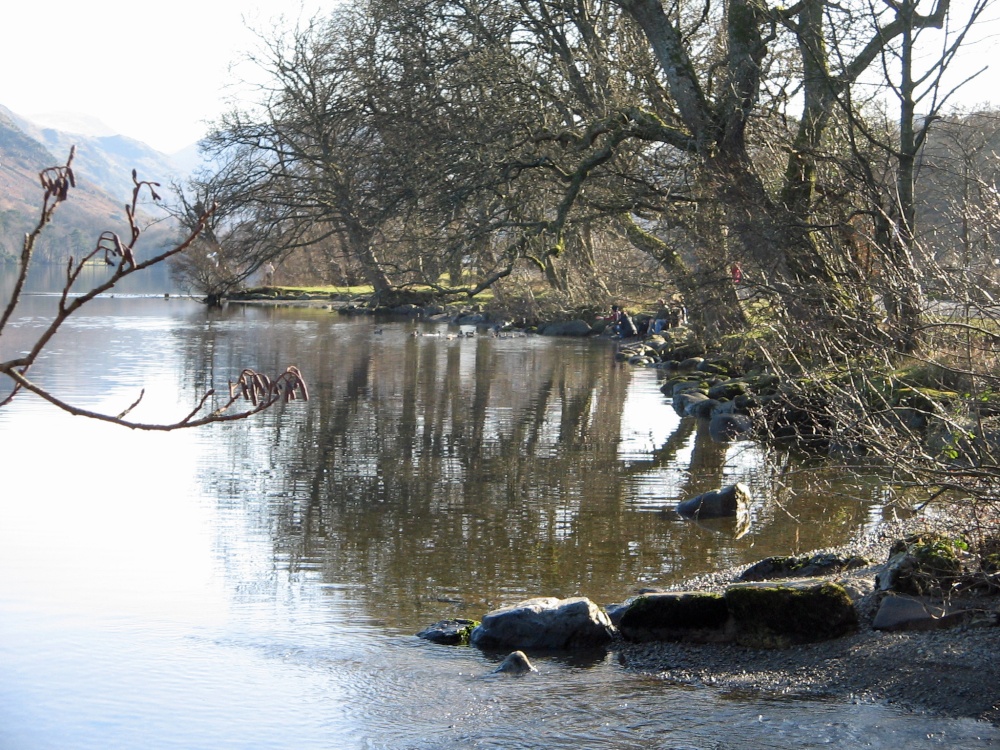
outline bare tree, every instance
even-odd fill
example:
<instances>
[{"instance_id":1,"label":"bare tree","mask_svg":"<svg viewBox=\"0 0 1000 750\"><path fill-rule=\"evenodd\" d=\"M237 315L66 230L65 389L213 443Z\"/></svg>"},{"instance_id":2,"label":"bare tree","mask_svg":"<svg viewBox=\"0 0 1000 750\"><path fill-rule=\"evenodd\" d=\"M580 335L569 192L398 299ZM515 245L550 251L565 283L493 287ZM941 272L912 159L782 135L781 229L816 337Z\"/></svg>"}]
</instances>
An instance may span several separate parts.
<instances>
[{"instance_id":1,"label":"bare tree","mask_svg":"<svg viewBox=\"0 0 1000 750\"><path fill-rule=\"evenodd\" d=\"M230 385L229 392L217 402L213 401L214 391L206 392L190 412L176 421L168 423L144 423L131 420L127 417L143 399L144 390L133 403L115 416L76 407L29 378L29 371L66 320L99 295L112 289L125 278L181 254L195 241L211 214L211 208L205 210L190 233L174 247L144 261L137 261L135 249L142 232L136 221L136 209L141 194L147 190L154 200L158 200L157 183L139 180L133 169L133 193L131 202L125 206L130 233L126 239L111 231L103 232L93 248L78 260L71 257L66 265L66 279L59 298L57 310L27 351L18 356L0 362L0 375L11 381L10 391L0 400L0 408L8 405L23 391L30 392L66 412L135 429L166 431L246 418L278 403L308 397L306 384L300 372L293 366L273 379L245 368ZM0 338L11 321L21 298L37 239L52 220L59 206L67 200L75 183L72 149L65 165L44 170L39 174L43 191L41 211L36 225L25 237L12 293L0 317ZM81 294L71 294L85 264L101 260L113 269L108 279ZM249 408L233 409L241 401L249 402Z\"/></svg>"}]
</instances>

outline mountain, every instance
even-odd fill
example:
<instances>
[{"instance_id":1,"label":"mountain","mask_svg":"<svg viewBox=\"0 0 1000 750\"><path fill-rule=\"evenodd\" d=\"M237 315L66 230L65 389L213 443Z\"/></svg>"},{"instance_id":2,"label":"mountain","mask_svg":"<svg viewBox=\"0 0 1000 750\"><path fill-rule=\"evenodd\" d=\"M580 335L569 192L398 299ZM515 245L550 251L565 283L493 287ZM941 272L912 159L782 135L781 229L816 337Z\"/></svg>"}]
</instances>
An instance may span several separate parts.
<instances>
[{"instance_id":1,"label":"mountain","mask_svg":"<svg viewBox=\"0 0 1000 750\"><path fill-rule=\"evenodd\" d=\"M38 126L71 133L96 137L115 135L115 130L97 118L90 115L72 112L48 112L37 114L28 114L26 119Z\"/></svg>"},{"instance_id":2,"label":"mountain","mask_svg":"<svg viewBox=\"0 0 1000 750\"><path fill-rule=\"evenodd\" d=\"M171 182L183 181L190 170L190 162L180 165L167 156L134 139L119 134L87 135L43 126L0 106L0 255L19 255L23 235L37 222L42 194L37 174L46 168L64 164L72 146L77 147L73 164L77 185L66 204L60 207L55 220L44 232L37 248L39 260L61 260L72 254L76 256L93 248L102 231L108 230L123 234L128 230L123 207L132 200L132 170L136 169L138 178L161 183L160 195L169 200ZM169 243L175 231L170 221L153 225L139 242L149 251ZM64 126L91 132L107 132L97 120L63 119L59 120ZM164 210L148 199L148 192L143 192L144 224L166 216Z\"/></svg>"},{"instance_id":3,"label":"mountain","mask_svg":"<svg viewBox=\"0 0 1000 750\"><path fill-rule=\"evenodd\" d=\"M172 182L183 180L186 176L182 168L169 157L136 140L120 134L108 133L109 129L93 118L69 119L63 116L62 121L69 126L76 126L91 132L104 132L109 134L96 135L53 128L38 124L22 116L10 112L12 119L19 129L56 155L68 154L70 147L76 146L76 165L80 174L114 197L124 200L130 199L133 186L131 175L133 168L137 171L139 179L158 182L166 188Z\"/></svg>"}]
</instances>

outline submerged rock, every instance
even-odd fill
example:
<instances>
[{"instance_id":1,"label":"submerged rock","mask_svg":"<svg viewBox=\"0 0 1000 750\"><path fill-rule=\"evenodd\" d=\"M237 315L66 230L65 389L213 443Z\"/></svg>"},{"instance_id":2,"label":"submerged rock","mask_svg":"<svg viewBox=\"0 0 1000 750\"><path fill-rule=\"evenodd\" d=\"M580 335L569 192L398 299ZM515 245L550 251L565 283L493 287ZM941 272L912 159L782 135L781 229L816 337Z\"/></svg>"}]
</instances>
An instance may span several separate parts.
<instances>
[{"instance_id":1,"label":"submerged rock","mask_svg":"<svg viewBox=\"0 0 1000 750\"><path fill-rule=\"evenodd\" d=\"M532 672L537 672L537 670L531 663L526 655L522 651L518 650L509 654L493 673L499 673L515 675L520 675Z\"/></svg>"},{"instance_id":2,"label":"submerged rock","mask_svg":"<svg viewBox=\"0 0 1000 750\"><path fill-rule=\"evenodd\" d=\"M716 413L712 415L709 428L710 437L717 442L727 442L748 435L753 429L754 425L752 420L748 415L739 413Z\"/></svg>"}]
</instances>

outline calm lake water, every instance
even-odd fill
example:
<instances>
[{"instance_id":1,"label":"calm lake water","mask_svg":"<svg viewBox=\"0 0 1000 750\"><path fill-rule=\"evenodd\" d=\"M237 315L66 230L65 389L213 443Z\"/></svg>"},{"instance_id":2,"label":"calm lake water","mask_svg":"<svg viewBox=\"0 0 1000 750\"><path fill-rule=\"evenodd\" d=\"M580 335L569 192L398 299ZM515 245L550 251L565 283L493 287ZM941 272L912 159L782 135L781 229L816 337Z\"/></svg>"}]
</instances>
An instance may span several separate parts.
<instances>
[{"instance_id":1,"label":"calm lake water","mask_svg":"<svg viewBox=\"0 0 1000 750\"><path fill-rule=\"evenodd\" d=\"M659 373L613 362L611 348L599 342L535 338L446 338L457 330L404 323L345 318L327 310L231 306L215 312L187 300L120 295L98 300L65 326L32 376L63 398L115 414L146 392L135 419L168 421L186 413L209 386L221 389L246 366L274 374L295 363L309 380L312 398L245 421L165 434L141 433L70 417L26 394L0 413L0 747L4 750L290 748L647 748L990 747L1000 733L972 722L926 720L881 707L832 702L735 698L711 689L674 686L623 670L614 653L585 659L538 657L539 673L516 680L489 675L499 660L472 648L436 646L413 635L438 619L468 617L529 597L585 595L603 605L622 601L643 586L663 585L712 569L847 541L881 516L883 499L876 482L835 479L822 495L799 487L784 460L747 443L715 444L694 421L680 420L659 390ZM670 510L679 500L732 481L748 482L757 496L748 527L683 523ZM0 340L0 357L9 357L35 334L54 298L27 297L14 326Z\"/></svg>"}]
</instances>

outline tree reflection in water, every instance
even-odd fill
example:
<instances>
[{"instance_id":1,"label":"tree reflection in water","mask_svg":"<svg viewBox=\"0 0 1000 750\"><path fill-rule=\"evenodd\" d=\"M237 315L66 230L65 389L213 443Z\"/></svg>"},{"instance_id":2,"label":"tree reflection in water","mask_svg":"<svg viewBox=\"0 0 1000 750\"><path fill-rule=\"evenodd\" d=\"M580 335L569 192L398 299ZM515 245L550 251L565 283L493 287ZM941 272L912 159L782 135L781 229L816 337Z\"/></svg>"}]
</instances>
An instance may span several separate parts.
<instances>
[{"instance_id":1,"label":"tree reflection in water","mask_svg":"<svg viewBox=\"0 0 1000 750\"><path fill-rule=\"evenodd\" d=\"M713 569L845 542L864 525L876 502L874 484L866 477L840 477L822 493L788 474L790 459L746 443L718 445L694 419L679 419L658 389L663 374L614 362L610 351L599 342L540 338L504 339L409 335L417 324L387 324L377 337L369 320L346 320L325 311L279 310L230 311L187 340L188 375L197 384L236 361L298 361L314 393L309 409L269 416L257 423L221 428L232 462L204 468L203 479L223 501L254 511L258 532L271 537L276 565L321 576L327 584L351 588L373 618L408 631L445 616L479 617L490 608L535 595L585 595L604 605L625 599L641 587L667 584ZM749 483L756 498L745 527L729 522L697 524L678 519L671 508L682 499L733 481ZM620 451L637 415L665 437L643 455ZM250 319L258 333L238 348L228 333ZM444 328L421 328L430 335Z\"/></svg>"}]
</instances>

